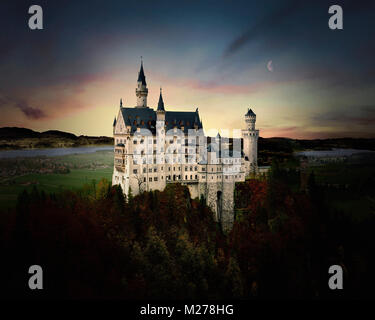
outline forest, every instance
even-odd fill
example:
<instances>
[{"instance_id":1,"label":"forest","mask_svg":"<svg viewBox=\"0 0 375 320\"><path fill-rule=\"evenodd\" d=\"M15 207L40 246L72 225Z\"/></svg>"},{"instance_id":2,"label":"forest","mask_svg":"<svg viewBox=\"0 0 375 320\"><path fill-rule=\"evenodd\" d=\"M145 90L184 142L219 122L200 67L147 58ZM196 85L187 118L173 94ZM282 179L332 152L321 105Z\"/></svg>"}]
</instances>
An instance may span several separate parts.
<instances>
[{"instance_id":1,"label":"forest","mask_svg":"<svg viewBox=\"0 0 375 320\"><path fill-rule=\"evenodd\" d=\"M223 233L220 223L214 222L213 215L203 199L191 199L188 188L179 184L169 184L163 192L155 191L125 198L119 186L112 186L107 179L85 184L80 190L49 193L34 188L19 194L16 208L3 212L0 227L0 249L3 257L0 271L4 276L2 293L6 298L43 299L59 298L84 299L230 299L302 298L317 299L361 298L372 296L374 259L372 255L375 245L373 230L375 226L374 214L364 215L360 220L332 206L324 191L316 182L314 172L310 173L305 188L291 188L300 181L299 172L284 168L275 161L266 179L250 179L235 186L235 221L231 232ZM344 271L344 290L331 291L328 287L328 267L335 264L341 265ZM28 288L28 267L36 264L42 266L44 277L44 290L33 291Z\"/></svg>"}]
</instances>

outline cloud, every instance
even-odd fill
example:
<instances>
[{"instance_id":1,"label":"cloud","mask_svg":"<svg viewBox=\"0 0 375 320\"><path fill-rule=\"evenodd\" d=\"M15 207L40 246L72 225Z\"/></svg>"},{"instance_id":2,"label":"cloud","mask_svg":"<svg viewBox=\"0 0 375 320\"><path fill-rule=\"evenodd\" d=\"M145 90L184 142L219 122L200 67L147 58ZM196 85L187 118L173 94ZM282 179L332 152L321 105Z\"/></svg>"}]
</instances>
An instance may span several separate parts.
<instances>
[{"instance_id":1,"label":"cloud","mask_svg":"<svg viewBox=\"0 0 375 320\"><path fill-rule=\"evenodd\" d=\"M182 85L195 89L209 92L213 93L228 94L244 94L255 93L261 91L270 86L275 85L270 82L259 82L250 84L240 85L227 84L219 83L215 81L207 81L189 80L184 82L183 80Z\"/></svg>"},{"instance_id":2,"label":"cloud","mask_svg":"<svg viewBox=\"0 0 375 320\"><path fill-rule=\"evenodd\" d=\"M353 111L343 111L341 110L328 112L323 114L316 115L311 119L313 123L324 125L337 126L353 126L357 125L362 126L370 126L373 132L375 129L375 105L367 105L363 106L355 106L348 108Z\"/></svg>"},{"instance_id":3,"label":"cloud","mask_svg":"<svg viewBox=\"0 0 375 320\"><path fill-rule=\"evenodd\" d=\"M263 35L269 31L273 29L284 20L296 12L302 5L303 1L291 0L284 5L280 8L267 15L257 23L249 29L233 40L224 51L224 59L234 54L246 44L254 40L261 35Z\"/></svg>"},{"instance_id":4,"label":"cloud","mask_svg":"<svg viewBox=\"0 0 375 320\"><path fill-rule=\"evenodd\" d=\"M33 107L27 104L27 102L21 101L20 101L16 103L16 107L17 107L23 112L26 117L33 120L37 120L42 119L47 117L44 111L38 108Z\"/></svg>"},{"instance_id":5,"label":"cloud","mask_svg":"<svg viewBox=\"0 0 375 320\"><path fill-rule=\"evenodd\" d=\"M0 95L0 108L3 107L12 106L10 107L15 107L21 110L24 115L29 119L33 120L37 120L42 119L47 117L47 116L43 110L39 108L30 105L27 101L20 99L11 98L7 96L3 95Z\"/></svg>"}]
</instances>

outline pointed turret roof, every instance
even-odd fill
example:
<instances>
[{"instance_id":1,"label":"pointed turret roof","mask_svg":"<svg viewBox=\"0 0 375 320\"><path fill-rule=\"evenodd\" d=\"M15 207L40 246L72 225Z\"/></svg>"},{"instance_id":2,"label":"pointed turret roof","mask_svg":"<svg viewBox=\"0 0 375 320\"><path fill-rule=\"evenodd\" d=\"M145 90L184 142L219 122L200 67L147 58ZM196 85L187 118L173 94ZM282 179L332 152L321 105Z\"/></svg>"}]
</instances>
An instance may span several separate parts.
<instances>
[{"instance_id":1,"label":"pointed turret roof","mask_svg":"<svg viewBox=\"0 0 375 320\"><path fill-rule=\"evenodd\" d=\"M165 111L163 99L162 94L162 90L160 87L160 93L159 100L158 104L157 111Z\"/></svg>"},{"instance_id":2,"label":"pointed turret roof","mask_svg":"<svg viewBox=\"0 0 375 320\"><path fill-rule=\"evenodd\" d=\"M143 67L143 61L141 61L141 65L138 78L138 82L140 82L144 85L146 86L146 80Z\"/></svg>"},{"instance_id":3,"label":"pointed turret roof","mask_svg":"<svg viewBox=\"0 0 375 320\"><path fill-rule=\"evenodd\" d=\"M194 125L200 126L201 124L201 120L200 120L198 108L196 108L194 120Z\"/></svg>"},{"instance_id":4,"label":"pointed turret roof","mask_svg":"<svg viewBox=\"0 0 375 320\"><path fill-rule=\"evenodd\" d=\"M116 117L114 117L113 128L115 126L117 122Z\"/></svg>"},{"instance_id":5,"label":"pointed turret roof","mask_svg":"<svg viewBox=\"0 0 375 320\"><path fill-rule=\"evenodd\" d=\"M247 114L246 112L245 116L256 116L256 114L251 110L253 109L248 109Z\"/></svg>"}]
</instances>

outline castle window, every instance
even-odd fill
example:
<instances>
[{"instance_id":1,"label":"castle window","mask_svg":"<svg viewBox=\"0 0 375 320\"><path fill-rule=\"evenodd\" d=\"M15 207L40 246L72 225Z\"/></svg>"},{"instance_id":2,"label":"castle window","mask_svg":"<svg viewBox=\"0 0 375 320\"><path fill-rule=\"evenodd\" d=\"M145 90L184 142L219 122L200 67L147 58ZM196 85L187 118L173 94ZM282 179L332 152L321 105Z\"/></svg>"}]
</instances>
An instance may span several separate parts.
<instances>
[{"instance_id":1,"label":"castle window","mask_svg":"<svg viewBox=\"0 0 375 320\"><path fill-rule=\"evenodd\" d=\"M157 172L157 168L155 166L154 171L155 172Z\"/></svg>"},{"instance_id":2,"label":"castle window","mask_svg":"<svg viewBox=\"0 0 375 320\"><path fill-rule=\"evenodd\" d=\"M161 168L161 171L163 171L163 165Z\"/></svg>"},{"instance_id":3,"label":"castle window","mask_svg":"<svg viewBox=\"0 0 375 320\"><path fill-rule=\"evenodd\" d=\"M137 140L134 139L133 142L133 144L137 144Z\"/></svg>"},{"instance_id":4,"label":"castle window","mask_svg":"<svg viewBox=\"0 0 375 320\"><path fill-rule=\"evenodd\" d=\"M146 177L144 177L143 181L146 182Z\"/></svg>"},{"instance_id":5,"label":"castle window","mask_svg":"<svg viewBox=\"0 0 375 320\"><path fill-rule=\"evenodd\" d=\"M197 179L197 175L195 175L195 179Z\"/></svg>"},{"instance_id":6,"label":"castle window","mask_svg":"<svg viewBox=\"0 0 375 320\"><path fill-rule=\"evenodd\" d=\"M152 182L152 177L150 177L149 180L149 182Z\"/></svg>"},{"instance_id":7,"label":"castle window","mask_svg":"<svg viewBox=\"0 0 375 320\"><path fill-rule=\"evenodd\" d=\"M187 175L185 175L185 180L187 180Z\"/></svg>"},{"instance_id":8,"label":"castle window","mask_svg":"<svg viewBox=\"0 0 375 320\"><path fill-rule=\"evenodd\" d=\"M194 169L195 169L196 172L197 170L197 166L196 165Z\"/></svg>"},{"instance_id":9,"label":"castle window","mask_svg":"<svg viewBox=\"0 0 375 320\"><path fill-rule=\"evenodd\" d=\"M143 173L146 173L146 168L143 168Z\"/></svg>"},{"instance_id":10,"label":"castle window","mask_svg":"<svg viewBox=\"0 0 375 320\"><path fill-rule=\"evenodd\" d=\"M137 169L134 169L133 172L135 174L137 174Z\"/></svg>"},{"instance_id":11,"label":"castle window","mask_svg":"<svg viewBox=\"0 0 375 320\"><path fill-rule=\"evenodd\" d=\"M158 178L156 177L154 177L154 181L158 181Z\"/></svg>"},{"instance_id":12,"label":"castle window","mask_svg":"<svg viewBox=\"0 0 375 320\"><path fill-rule=\"evenodd\" d=\"M192 175L190 175L190 179L192 180Z\"/></svg>"},{"instance_id":13,"label":"castle window","mask_svg":"<svg viewBox=\"0 0 375 320\"><path fill-rule=\"evenodd\" d=\"M149 168L149 173L152 173L152 168Z\"/></svg>"}]
</instances>

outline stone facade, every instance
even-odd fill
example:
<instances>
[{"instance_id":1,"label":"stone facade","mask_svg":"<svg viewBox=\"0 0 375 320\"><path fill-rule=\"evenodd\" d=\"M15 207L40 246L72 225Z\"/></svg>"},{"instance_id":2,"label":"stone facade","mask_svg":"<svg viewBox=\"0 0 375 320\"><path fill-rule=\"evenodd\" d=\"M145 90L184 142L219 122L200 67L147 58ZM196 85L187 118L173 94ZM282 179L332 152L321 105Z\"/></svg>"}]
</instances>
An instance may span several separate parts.
<instances>
[{"instance_id":1,"label":"stone facade","mask_svg":"<svg viewBox=\"0 0 375 320\"><path fill-rule=\"evenodd\" d=\"M180 183L188 187L192 198L204 197L208 205L212 210L216 221L220 222L224 230L230 229L233 223L234 193L235 182L242 181L253 172L257 173L257 142L260 131L255 129L256 116L250 108L245 115L246 129L242 130L242 139L221 138L219 134L213 139L204 135L202 122L197 109L192 112L166 111L161 91L157 111L147 106L148 89L142 63L136 89L137 103L135 107L124 107L121 99L119 112L113 123L114 144L114 168L112 184L119 184L127 196L131 190L133 196L143 191L158 190L162 191L168 183Z\"/></svg>"}]
</instances>

